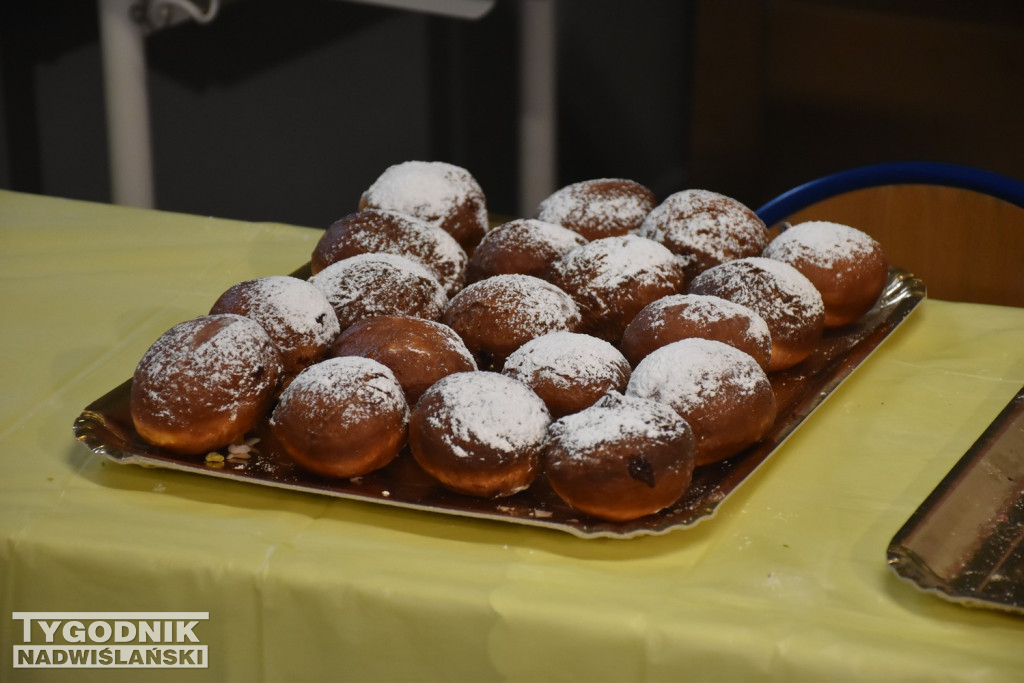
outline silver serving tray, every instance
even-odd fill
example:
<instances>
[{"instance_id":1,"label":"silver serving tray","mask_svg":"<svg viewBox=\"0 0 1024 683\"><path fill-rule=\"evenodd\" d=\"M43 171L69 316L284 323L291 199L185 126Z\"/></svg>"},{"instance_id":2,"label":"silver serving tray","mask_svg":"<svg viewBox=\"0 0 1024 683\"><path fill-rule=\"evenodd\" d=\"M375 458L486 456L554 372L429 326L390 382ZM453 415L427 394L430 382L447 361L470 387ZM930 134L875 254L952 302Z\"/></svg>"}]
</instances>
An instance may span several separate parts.
<instances>
[{"instance_id":1,"label":"silver serving tray","mask_svg":"<svg viewBox=\"0 0 1024 683\"><path fill-rule=\"evenodd\" d=\"M960 604L1024 614L1024 392L1022 388L915 512L891 541L887 552L889 566L898 576L922 590Z\"/></svg>"},{"instance_id":2,"label":"silver serving tray","mask_svg":"<svg viewBox=\"0 0 1024 683\"><path fill-rule=\"evenodd\" d=\"M893 269L880 300L861 320L847 327L827 332L812 355L795 368L770 375L778 406L778 418L766 439L730 459L696 469L691 485L678 502L661 512L628 522L612 523L584 516L561 501L542 476L527 490L505 499L480 499L448 492L422 472L406 449L389 466L368 475L348 480L325 479L300 469L277 447L265 421L254 431L259 440L256 453L246 461L229 458L211 463L205 456L186 457L170 454L145 443L134 430L129 412L130 379L87 406L73 424L75 437L97 454L119 463L180 470L223 479L392 506L548 528L587 538L630 538L688 527L711 517L722 502L761 465L812 412L900 325L926 296L925 283L906 271Z\"/></svg>"}]
</instances>

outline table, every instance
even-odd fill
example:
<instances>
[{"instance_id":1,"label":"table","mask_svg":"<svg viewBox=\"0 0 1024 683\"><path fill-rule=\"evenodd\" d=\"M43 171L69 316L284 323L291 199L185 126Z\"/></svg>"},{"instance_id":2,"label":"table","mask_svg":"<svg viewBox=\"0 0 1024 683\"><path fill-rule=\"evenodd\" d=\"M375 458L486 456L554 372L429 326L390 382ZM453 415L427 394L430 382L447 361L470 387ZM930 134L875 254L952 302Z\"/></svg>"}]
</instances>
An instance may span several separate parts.
<instances>
[{"instance_id":1,"label":"table","mask_svg":"<svg viewBox=\"0 0 1024 683\"><path fill-rule=\"evenodd\" d=\"M222 290L245 278L289 272L306 261L321 231L294 226L247 223L0 191L0 303L4 329L0 346L0 639L0 680L175 680L181 671L80 669L63 675L49 669L13 668L13 648L24 643L19 612L209 612L194 632L208 649L208 668L190 672L191 681L794 680L1016 681L1024 670L1024 618L945 602L901 581L886 567L885 548L897 530L1024 382L1024 309L927 300L709 520L693 528L632 540L584 540L559 532L392 508L111 463L73 440L71 424L83 407L127 378L144 350L170 325L205 312Z\"/></svg>"}]
</instances>

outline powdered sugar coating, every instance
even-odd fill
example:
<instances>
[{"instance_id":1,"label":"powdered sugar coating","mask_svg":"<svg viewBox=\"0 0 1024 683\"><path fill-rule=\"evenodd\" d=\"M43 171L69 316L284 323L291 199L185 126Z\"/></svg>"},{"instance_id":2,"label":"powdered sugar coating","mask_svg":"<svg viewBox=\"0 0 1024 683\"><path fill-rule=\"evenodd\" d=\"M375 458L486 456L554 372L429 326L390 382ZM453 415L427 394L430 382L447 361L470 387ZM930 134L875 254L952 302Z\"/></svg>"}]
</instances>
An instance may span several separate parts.
<instances>
[{"instance_id":1,"label":"powdered sugar coating","mask_svg":"<svg viewBox=\"0 0 1024 683\"><path fill-rule=\"evenodd\" d=\"M519 273L543 278L552 263L573 249L585 243L586 239L581 235L556 224L534 219L518 219L503 224L488 232L474 251L467 269L467 278L471 283L497 274Z\"/></svg>"},{"instance_id":2,"label":"powdered sugar coating","mask_svg":"<svg viewBox=\"0 0 1024 683\"><path fill-rule=\"evenodd\" d=\"M385 331L391 326L406 323L414 324L420 331L430 334L430 339L444 355L450 355L468 364L473 364L474 360L460 337L448 326L437 321L401 316L378 316L361 321L357 326L351 326L344 334L349 335L357 333L357 328L364 328L370 330L371 334ZM337 355L350 355L338 353L344 339L338 339L333 352ZM424 349L418 347L412 350L418 353L425 353Z\"/></svg>"},{"instance_id":3,"label":"powdered sugar coating","mask_svg":"<svg viewBox=\"0 0 1024 683\"><path fill-rule=\"evenodd\" d=\"M492 277L463 289L459 296L466 299L475 298L479 301L485 295L495 304L508 302L502 311L510 315L505 320L508 327L530 326L537 331L544 330L544 332L566 329L579 319L579 312L571 298L554 285L538 278L521 274L506 274Z\"/></svg>"},{"instance_id":4,"label":"powdered sugar coating","mask_svg":"<svg viewBox=\"0 0 1024 683\"><path fill-rule=\"evenodd\" d=\"M614 392L607 395L585 410L561 418L551 424L548 433L549 440L558 442L566 455L585 461L601 458L601 449L618 442L632 440L657 443L672 442L691 433L690 425L669 405L651 399ZM685 466L686 458L680 458L680 466Z\"/></svg>"},{"instance_id":5,"label":"powdered sugar coating","mask_svg":"<svg viewBox=\"0 0 1024 683\"><path fill-rule=\"evenodd\" d=\"M578 182L561 188L540 202L537 212L537 219L561 225L590 239L626 234L640 227L647 215L655 206L654 194L647 188L632 180L613 178L603 178Z\"/></svg>"},{"instance_id":6,"label":"powdered sugar coating","mask_svg":"<svg viewBox=\"0 0 1024 683\"><path fill-rule=\"evenodd\" d=\"M697 338L689 338L669 344L652 352L634 370L625 393L663 402L675 409L691 426L697 441L697 465L708 464L731 456L763 438L774 423L777 406L774 392L765 372L750 355L719 341Z\"/></svg>"},{"instance_id":7,"label":"powdered sugar coating","mask_svg":"<svg viewBox=\"0 0 1024 683\"><path fill-rule=\"evenodd\" d=\"M581 382L586 384L601 383L619 383L628 378L629 367L621 353L610 343L589 335L562 331L550 333L529 341L508 357L502 373L529 385L533 379L541 375L564 387L572 387Z\"/></svg>"},{"instance_id":8,"label":"powdered sugar coating","mask_svg":"<svg viewBox=\"0 0 1024 683\"><path fill-rule=\"evenodd\" d=\"M792 266L777 260L760 257L750 257L725 263L705 271L692 282L690 288L691 293L716 295L744 305L756 311L768 325L774 342L805 336L808 327L821 329L824 316L824 306L820 293L809 280Z\"/></svg>"},{"instance_id":9,"label":"powdered sugar coating","mask_svg":"<svg viewBox=\"0 0 1024 683\"><path fill-rule=\"evenodd\" d=\"M363 194L360 201L360 209L369 208L390 209L414 216L435 224L452 234L463 247L475 246L486 231L488 220L485 198L481 187L467 170L446 162L412 160L389 166Z\"/></svg>"},{"instance_id":10,"label":"powdered sugar coating","mask_svg":"<svg viewBox=\"0 0 1024 683\"><path fill-rule=\"evenodd\" d=\"M331 356L355 355L371 358L382 363L391 369L402 386L410 405L414 405L423 392L440 378L458 371L477 370L476 362L457 333L448 326L435 321L407 316L377 316L358 321L345 330L332 345Z\"/></svg>"},{"instance_id":11,"label":"powdered sugar coating","mask_svg":"<svg viewBox=\"0 0 1024 683\"><path fill-rule=\"evenodd\" d=\"M647 304L661 297L681 291L685 283L682 261L663 246L651 240L633 235L623 235L594 240L571 251L553 265L551 279L576 300L586 317L587 331L609 341L617 342L629 321Z\"/></svg>"},{"instance_id":12,"label":"powdered sugar coating","mask_svg":"<svg viewBox=\"0 0 1024 683\"><path fill-rule=\"evenodd\" d=\"M606 395L589 408L561 419L551 425L544 451L544 463L548 481L554 491L575 509L602 519L613 521L625 521L654 513L676 502L691 483L696 461L696 438L688 423L670 407L648 399L626 396L614 392Z\"/></svg>"},{"instance_id":13,"label":"powdered sugar coating","mask_svg":"<svg viewBox=\"0 0 1024 683\"><path fill-rule=\"evenodd\" d=\"M755 213L735 199L703 189L689 189L671 195L651 211L637 232L641 236L657 241L685 259L688 278L692 278L707 268L737 258L760 255L769 240L768 229Z\"/></svg>"},{"instance_id":14,"label":"powdered sugar coating","mask_svg":"<svg viewBox=\"0 0 1024 683\"><path fill-rule=\"evenodd\" d=\"M464 285L467 254L455 239L447 232L433 223L395 211L380 209L367 209L346 216L333 223L319 240L312 257L313 272L318 272L329 264L360 253L391 253L404 256L427 267L444 286L450 297Z\"/></svg>"},{"instance_id":15,"label":"powdered sugar coating","mask_svg":"<svg viewBox=\"0 0 1024 683\"><path fill-rule=\"evenodd\" d=\"M624 355L635 365L653 350L671 342L690 337L698 337L725 342L754 356L762 367L767 367L771 351L771 335L767 324L759 314L749 307L717 296L694 294L677 294L664 297L651 303L638 313L626 328L620 347Z\"/></svg>"},{"instance_id":16,"label":"powdered sugar coating","mask_svg":"<svg viewBox=\"0 0 1024 683\"><path fill-rule=\"evenodd\" d=\"M340 329L337 315L324 293L307 281L288 276L268 276L235 284L220 296L211 309L211 313L236 313L253 319L263 327L280 352L287 372L296 372L306 366L323 358Z\"/></svg>"},{"instance_id":17,"label":"powdered sugar coating","mask_svg":"<svg viewBox=\"0 0 1024 683\"><path fill-rule=\"evenodd\" d=\"M687 318L705 325L727 316L749 318L749 323L742 336L756 343L770 343L770 333L767 325L759 315L748 307L716 296L693 294L670 295L651 303L647 308L653 316L652 326L663 324L666 310L685 303L685 310L682 314Z\"/></svg>"},{"instance_id":18,"label":"powdered sugar coating","mask_svg":"<svg viewBox=\"0 0 1024 683\"><path fill-rule=\"evenodd\" d=\"M649 354L634 370L627 387L627 395L653 399L671 405L684 414L710 400L719 400L727 393L742 397L753 395L769 382L765 373L752 357L722 342L697 338L692 338L672 343Z\"/></svg>"},{"instance_id":19,"label":"powdered sugar coating","mask_svg":"<svg viewBox=\"0 0 1024 683\"><path fill-rule=\"evenodd\" d=\"M134 372L130 398L131 415L138 431L146 440L178 452L200 452L225 445L251 429L269 406L282 371L280 355L266 331L252 319L234 313L202 316L176 325L163 334L144 354Z\"/></svg>"},{"instance_id":20,"label":"powdered sugar coating","mask_svg":"<svg viewBox=\"0 0 1024 683\"><path fill-rule=\"evenodd\" d=\"M563 254L588 241L581 235L556 224L537 219L518 219L497 227L494 232L509 230L515 228L516 232L527 245L539 248L549 248Z\"/></svg>"},{"instance_id":21,"label":"powdered sugar coating","mask_svg":"<svg viewBox=\"0 0 1024 683\"><path fill-rule=\"evenodd\" d=\"M763 252L764 257L791 263L795 260L801 260L825 268L831 269L842 263L854 262L870 256L880 250L878 243L868 234L849 226L827 221L808 221L793 226L781 233L770 242Z\"/></svg>"},{"instance_id":22,"label":"powdered sugar coating","mask_svg":"<svg viewBox=\"0 0 1024 683\"><path fill-rule=\"evenodd\" d=\"M277 373L268 371L256 372L261 366L275 366L280 371L279 361L270 338L262 326L247 317L231 314L202 316L176 325L162 335L145 353L139 363L135 374L145 388L149 404L155 416L174 426L186 426L187 418L177 407L184 396L199 409L212 409L228 415L235 415L240 404L250 401L252 394L266 391L275 379Z\"/></svg>"},{"instance_id":23,"label":"powdered sugar coating","mask_svg":"<svg viewBox=\"0 0 1024 683\"><path fill-rule=\"evenodd\" d=\"M496 455L502 461L518 459L525 451L537 451L544 440L551 417L542 400L524 384L498 373L478 371L451 374L438 381L422 396L421 405L429 397L440 399L431 413L425 416L428 424L443 436L444 443L456 457L471 459L478 457L476 446Z\"/></svg>"},{"instance_id":24,"label":"powdered sugar coating","mask_svg":"<svg viewBox=\"0 0 1024 683\"><path fill-rule=\"evenodd\" d=\"M375 360L356 356L337 357L331 358L311 366L300 372L281 394L275 413L294 410L293 404L297 404L302 415L312 426L337 416L339 406L344 406L344 420L360 423L372 420L383 413L400 415L403 424L408 424L409 410L403 390L391 370ZM276 425L273 415L271 425Z\"/></svg>"},{"instance_id":25,"label":"powdered sugar coating","mask_svg":"<svg viewBox=\"0 0 1024 683\"><path fill-rule=\"evenodd\" d=\"M888 262L880 244L868 235L852 227L823 221L813 221L797 225L785 231L769 244L764 253L765 257L790 264L808 278L821 294L825 309L825 328L831 328L843 326L854 322L870 310L884 290L889 277Z\"/></svg>"},{"instance_id":26,"label":"powdered sugar coating","mask_svg":"<svg viewBox=\"0 0 1024 683\"><path fill-rule=\"evenodd\" d=\"M377 361L360 357L330 358L302 371L283 392L271 415L269 423L272 434L283 449L299 467L322 476L333 478L347 478L365 475L385 466L397 457L407 438L410 412L403 392L392 372Z\"/></svg>"},{"instance_id":27,"label":"powdered sugar coating","mask_svg":"<svg viewBox=\"0 0 1024 683\"><path fill-rule=\"evenodd\" d=\"M458 333L470 351L477 357L479 366L484 369L495 363L499 368L507 356L529 340L554 331L577 331L581 321L581 314L577 305L570 296L553 284L532 276L520 274L505 274L494 276L468 286L453 298L442 320Z\"/></svg>"},{"instance_id":28,"label":"powdered sugar coating","mask_svg":"<svg viewBox=\"0 0 1024 683\"><path fill-rule=\"evenodd\" d=\"M435 320L439 319L447 307L448 299L444 288L428 269L420 264L400 255L383 253L357 255L332 264L308 280L324 293L337 315L342 331L359 319L381 315L409 315Z\"/></svg>"},{"instance_id":29,"label":"powdered sugar coating","mask_svg":"<svg viewBox=\"0 0 1024 683\"><path fill-rule=\"evenodd\" d=\"M544 401L553 415L559 416L585 409L610 390L624 391L630 372L630 365L617 348L608 342L589 335L562 331L550 333L529 341L510 355L503 366L502 373L531 387Z\"/></svg>"},{"instance_id":30,"label":"powdered sugar coating","mask_svg":"<svg viewBox=\"0 0 1024 683\"><path fill-rule=\"evenodd\" d=\"M557 263L556 268L566 279L584 278L588 279L588 290L611 292L636 281L649 282L661 282L678 275L679 259L663 246L651 240L631 235L622 235L594 240L571 251Z\"/></svg>"}]
</instances>

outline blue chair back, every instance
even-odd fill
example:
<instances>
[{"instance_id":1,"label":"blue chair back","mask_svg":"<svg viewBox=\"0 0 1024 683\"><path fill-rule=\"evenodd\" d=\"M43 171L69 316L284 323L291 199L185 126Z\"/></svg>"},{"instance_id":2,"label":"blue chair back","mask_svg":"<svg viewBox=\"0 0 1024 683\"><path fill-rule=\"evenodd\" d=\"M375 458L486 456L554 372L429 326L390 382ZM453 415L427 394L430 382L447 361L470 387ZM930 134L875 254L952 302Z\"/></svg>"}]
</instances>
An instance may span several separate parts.
<instances>
[{"instance_id":1,"label":"blue chair back","mask_svg":"<svg viewBox=\"0 0 1024 683\"><path fill-rule=\"evenodd\" d=\"M882 244L891 265L909 270L924 280L930 297L949 300L1017 306L1024 306L1024 182L997 173L961 165L927 162L897 162L854 168L819 178L788 191L760 207L756 212L769 227L808 220L827 220L844 223L868 232Z\"/></svg>"},{"instance_id":2,"label":"blue chair back","mask_svg":"<svg viewBox=\"0 0 1024 683\"><path fill-rule=\"evenodd\" d=\"M910 161L877 164L845 170L816 179L789 190L761 206L756 212L767 225L772 226L800 210L828 198L855 190L886 185L909 184L937 185L965 189L992 196L1024 208L1024 182L992 172L972 167L946 163Z\"/></svg>"}]
</instances>

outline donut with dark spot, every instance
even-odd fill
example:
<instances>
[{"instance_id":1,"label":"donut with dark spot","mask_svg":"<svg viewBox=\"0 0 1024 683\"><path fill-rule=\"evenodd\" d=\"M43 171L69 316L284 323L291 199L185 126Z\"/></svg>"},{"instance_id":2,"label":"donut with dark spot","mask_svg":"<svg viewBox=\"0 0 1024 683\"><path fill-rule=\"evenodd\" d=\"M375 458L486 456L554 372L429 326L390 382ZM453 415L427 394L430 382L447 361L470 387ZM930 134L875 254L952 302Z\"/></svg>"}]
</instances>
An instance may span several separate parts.
<instances>
[{"instance_id":1,"label":"donut with dark spot","mask_svg":"<svg viewBox=\"0 0 1024 683\"><path fill-rule=\"evenodd\" d=\"M633 520L659 511L675 503L690 485L695 468L697 448L694 434L688 423L669 406L647 399L610 393L589 408L555 421L549 428L543 459L547 479L558 496L575 509L601 519L618 522Z\"/></svg>"}]
</instances>

